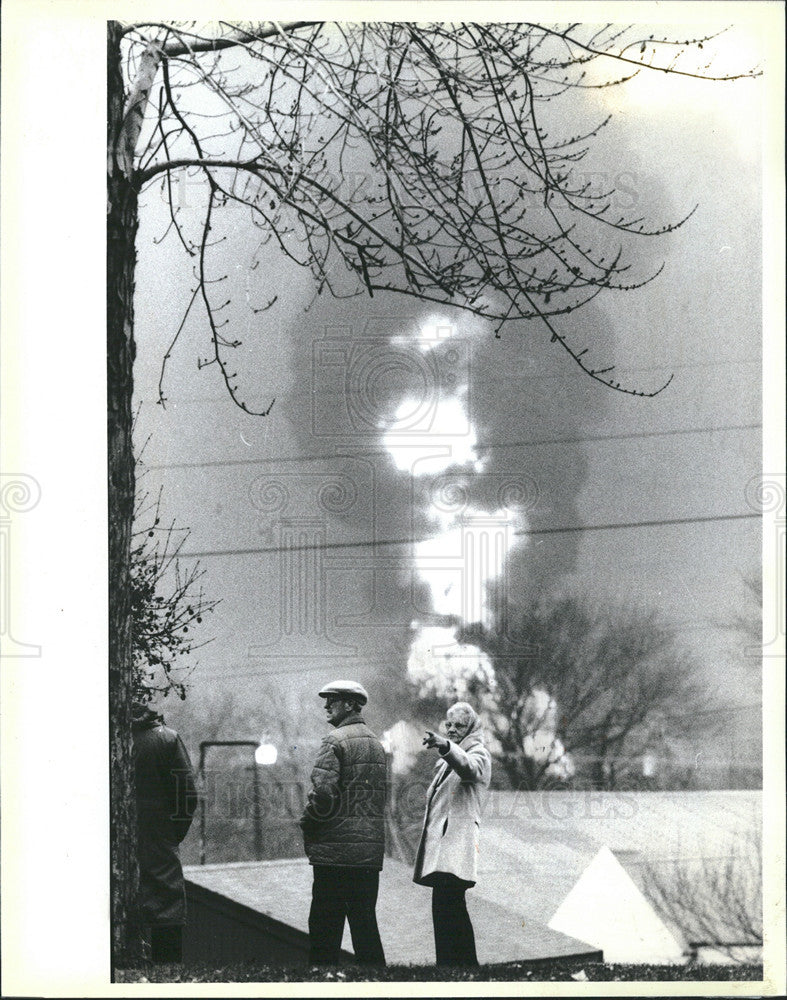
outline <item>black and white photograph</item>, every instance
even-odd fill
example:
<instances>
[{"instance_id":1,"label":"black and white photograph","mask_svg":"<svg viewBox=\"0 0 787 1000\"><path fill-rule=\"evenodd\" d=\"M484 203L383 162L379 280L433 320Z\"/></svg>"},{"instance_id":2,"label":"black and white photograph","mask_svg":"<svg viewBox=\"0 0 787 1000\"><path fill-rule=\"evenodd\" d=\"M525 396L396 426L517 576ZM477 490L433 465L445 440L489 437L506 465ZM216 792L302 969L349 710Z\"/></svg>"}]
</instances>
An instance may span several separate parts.
<instances>
[{"instance_id":1,"label":"black and white photograph","mask_svg":"<svg viewBox=\"0 0 787 1000\"><path fill-rule=\"evenodd\" d=\"M3 996L154 995L151 984L188 984L193 995L369 995L579 995L608 988L634 995L777 996L784 988L784 371L783 8L775 3L374 3L242 4L245 21L219 5L94 4L8 5L3 24L3 375L2 574L4 983Z\"/></svg>"}]
</instances>

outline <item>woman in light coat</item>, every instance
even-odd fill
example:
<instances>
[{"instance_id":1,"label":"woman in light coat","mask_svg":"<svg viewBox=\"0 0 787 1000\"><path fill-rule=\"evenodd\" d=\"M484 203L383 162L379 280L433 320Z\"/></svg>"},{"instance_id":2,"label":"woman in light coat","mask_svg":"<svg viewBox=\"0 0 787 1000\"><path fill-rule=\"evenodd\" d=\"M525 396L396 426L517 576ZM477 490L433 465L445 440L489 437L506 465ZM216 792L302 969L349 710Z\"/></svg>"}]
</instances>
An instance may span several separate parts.
<instances>
[{"instance_id":1,"label":"woman in light coat","mask_svg":"<svg viewBox=\"0 0 787 1000\"><path fill-rule=\"evenodd\" d=\"M436 748L442 759L438 761L435 776L428 790L423 830L415 863L414 882L432 888L432 911L435 939L436 961L438 965L477 965L474 933L466 905L465 892L476 883L480 822L484 797L491 777L491 757L483 742L479 717L467 702L458 702L448 710L445 726L448 740L429 730L423 742L427 747Z\"/></svg>"}]
</instances>

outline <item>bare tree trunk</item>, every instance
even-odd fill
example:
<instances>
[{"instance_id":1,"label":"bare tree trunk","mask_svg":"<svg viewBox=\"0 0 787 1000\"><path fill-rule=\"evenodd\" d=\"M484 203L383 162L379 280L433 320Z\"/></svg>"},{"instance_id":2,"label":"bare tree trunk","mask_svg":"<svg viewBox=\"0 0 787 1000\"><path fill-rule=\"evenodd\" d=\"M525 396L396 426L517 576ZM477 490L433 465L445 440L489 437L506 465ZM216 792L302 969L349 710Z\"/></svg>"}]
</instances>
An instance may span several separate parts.
<instances>
[{"instance_id":1,"label":"bare tree trunk","mask_svg":"<svg viewBox=\"0 0 787 1000\"><path fill-rule=\"evenodd\" d=\"M137 194L131 177L118 165L117 142L123 121L124 91L120 63L120 26L115 22L108 22L108 69L107 314L108 491L110 794L110 830L112 893L111 911L113 965L138 965L142 955L141 935L135 916L135 901L138 879L136 852L136 816L131 745L131 705L133 690L133 665L131 641L130 550L134 500L134 462L132 440L132 406L134 345L133 332L133 299L136 256L135 239L138 222Z\"/></svg>"}]
</instances>

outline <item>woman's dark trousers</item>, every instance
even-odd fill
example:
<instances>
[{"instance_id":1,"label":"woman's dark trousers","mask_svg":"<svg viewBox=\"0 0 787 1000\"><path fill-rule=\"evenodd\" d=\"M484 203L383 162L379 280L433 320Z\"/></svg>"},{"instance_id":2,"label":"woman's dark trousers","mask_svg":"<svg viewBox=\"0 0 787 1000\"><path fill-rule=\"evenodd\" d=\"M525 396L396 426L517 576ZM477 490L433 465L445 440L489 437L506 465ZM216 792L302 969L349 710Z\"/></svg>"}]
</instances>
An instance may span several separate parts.
<instances>
[{"instance_id":1,"label":"woman's dark trousers","mask_svg":"<svg viewBox=\"0 0 787 1000\"><path fill-rule=\"evenodd\" d=\"M379 871L371 868L314 865L312 899L309 922L311 964L338 964L345 919L349 922L356 962L360 964L385 966L385 959L376 919L376 906L379 884Z\"/></svg>"},{"instance_id":2,"label":"woman's dark trousers","mask_svg":"<svg viewBox=\"0 0 787 1000\"><path fill-rule=\"evenodd\" d=\"M465 895L468 885L450 879L450 875L444 882L434 885L432 899L432 911L437 965L470 966L478 966L473 928L467 909Z\"/></svg>"}]
</instances>

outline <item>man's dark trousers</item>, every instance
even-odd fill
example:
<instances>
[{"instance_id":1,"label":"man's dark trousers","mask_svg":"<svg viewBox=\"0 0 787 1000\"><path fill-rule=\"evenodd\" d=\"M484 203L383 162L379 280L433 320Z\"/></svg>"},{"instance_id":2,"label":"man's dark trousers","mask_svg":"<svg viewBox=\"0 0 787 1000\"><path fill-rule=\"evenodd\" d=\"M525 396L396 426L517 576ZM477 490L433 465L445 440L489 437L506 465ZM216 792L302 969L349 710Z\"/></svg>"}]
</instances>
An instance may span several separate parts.
<instances>
[{"instance_id":1,"label":"man's dark trousers","mask_svg":"<svg viewBox=\"0 0 787 1000\"><path fill-rule=\"evenodd\" d=\"M385 959L376 919L375 911L379 885L379 871L372 868L325 865L313 865L312 901L309 922L311 964L338 964L345 919L349 922L356 962L360 964L385 966Z\"/></svg>"}]
</instances>

